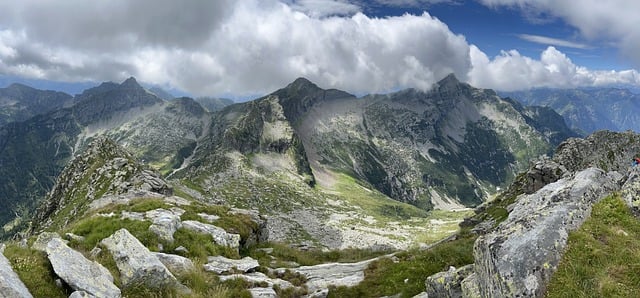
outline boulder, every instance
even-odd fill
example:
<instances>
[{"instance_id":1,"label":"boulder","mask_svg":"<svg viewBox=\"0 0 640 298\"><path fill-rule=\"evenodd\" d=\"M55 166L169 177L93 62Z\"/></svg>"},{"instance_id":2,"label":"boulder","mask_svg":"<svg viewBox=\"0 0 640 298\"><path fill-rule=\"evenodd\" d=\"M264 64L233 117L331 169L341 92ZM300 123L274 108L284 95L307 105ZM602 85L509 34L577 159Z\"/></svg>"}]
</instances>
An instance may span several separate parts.
<instances>
[{"instance_id":1,"label":"boulder","mask_svg":"<svg viewBox=\"0 0 640 298\"><path fill-rule=\"evenodd\" d=\"M301 274L307 278L307 283L306 283L310 293L319 291L326 289L330 286L341 286L352 287L364 280L364 271L373 260L374 259L353 263L330 263L311 266L303 266L296 268L289 268L288 270ZM282 272L288 269L284 268L280 268L276 270Z\"/></svg>"},{"instance_id":2,"label":"boulder","mask_svg":"<svg viewBox=\"0 0 640 298\"><path fill-rule=\"evenodd\" d=\"M165 265L161 263L157 257L153 254L136 238L125 229L120 229L109 237L102 240L101 243L112 255L120 274L120 278L123 286L143 285L148 288L159 289L170 287L174 287L182 291L188 292L188 289L178 282L174 275L169 271Z\"/></svg>"},{"instance_id":3,"label":"boulder","mask_svg":"<svg viewBox=\"0 0 640 298\"><path fill-rule=\"evenodd\" d=\"M250 257L245 257L239 260L232 259L226 258L222 256L214 256L212 257L208 257L208 263L203 265L206 271L213 272L219 274L227 272L231 272L233 268L234 269L244 273L254 270L260 266L257 260Z\"/></svg>"},{"instance_id":4,"label":"boulder","mask_svg":"<svg viewBox=\"0 0 640 298\"><path fill-rule=\"evenodd\" d=\"M149 226L149 230L157 235L161 239L168 242L174 242L173 233L183 226L179 215L172 211L163 209L156 209L145 212L145 217L151 220L152 224Z\"/></svg>"},{"instance_id":5,"label":"boulder","mask_svg":"<svg viewBox=\"0 0 640 298\"><path fill-rule=\"evenodd\" d=\"M47 245L51 239L57 238L61 238L59 234L54 232L42 232L37 236L31 247L32 249L43 252L46 252L46 249Z\"/></svg>"},{"instance_id":6,"label":"boulder","mask_svg":"<svg viewBox=\"0 0 640 298\"><path fill-rule=\"evenodd\" d=\"M475 266L473 278L478 283L474 286L468 277L463 283L463 291L469 291L477 286L480 297L540 297L544 294L548 281L556 269L566 246L568 233L578 228L589 217L592 205L605 196L618 189L621 175L615 172L608 173L596 168L589 168L545 186L533 194L519 197L507 219L498 225L494 231L478 238L474 245Z\"/></svg>"},{"instance_id":7,"label":"boulder","mask_svg":"<svg viewBox=\"0 0 640 298\"><path fill-rule=\"evenodd\" d=\"M433 275L429 276L425 282L426 290L426 297L445 297L458 298L462 297L462 293L461 284L464 279L473 273L473 264L467 265L457 269L454 266L450 267L448 271L440 272Z\"/></svg>"},{"instance_id":8,"label":"boulder","mask_svg":"<svg viewBox=\"0 0 640 298\"><path fill-rule=\"evenodd\" d=\"M290 288L294 285L285 280L279 279L274 279L270 278L266 275L260 272L252 272L254 273L243 274L239 274L225 275L219 276L221 282L224 282L228 280L235 279L242 279L250 283L257 284L265 284L269 287L277 286L283 289Z\"/></svg>"},{"instance_id":9,"label":"boulder","mask_svg":"<svg viewBox=\"0 0 640 298\"><path fill-rule=\"evenodd\" d=\"M33 297L22 281L20 280L18 276L13 270L8 259L4 255L3 253L0 253L0 297L14 297L19 298L26 297L30 298ZM4 251L4 245L0 245L1 250Z\"/></svg>"},{"instance_id":10,"label":"boulder","mask_svg":"<svg viewBox=\"0 0 640 298\"><path fill-rule=\"evenodd\" d=\"M77 291L83 291L92 296L99 297L121 297L121 291L114 285L112 276L108 270L98 263L87 259L80 253L68 247L62 239L58 238L52 238L47 245L46 250L47 255L55 273L73 289Z\"/></svg>"},{"instance_id":11,"label":"boulder","mask_svg":"<svg viewBox=\"0 0 640 298\"><path fill-rule=\"evenodd\" d=\"M635 166L630 172L628 178L622 187L620 194L621 194L621 197L629 207L632 212L636 217L640 217L640 166Z\"/></svg>"},{"instance_id":12,"label":"boulder","mask_svg":"<svg viewBox=\"0 0 640 298\"><path fill-rule=\"evenodd\" d=\"M268 288L259 287L255 288L248 289L251 294L252 298L277 298L278 296L274 289L272 288Z\"/></svg>"},{"instance_id":13,"label":"boulder","mask_svg":"<svg viewBox=\"0 0 640 298\"><path fill-rule=\"evenodd\" d=\"M96 296L91 296L91 295L84 291L75 291L67 298L93 298Z\"/></svg>"},{"instance_id":14,"label":"boulder","mask_svg":"<svg viewBox=\"0 0 640 298\"><path fill-rule=\"evenodd\" d=\"M206 234L210 234L213 238L213 240L217 245L226 246L233 248L238 248L240 245L240 235L236 234L232 234L228 233L223 229L210 224L203 223L198 221L187 220L182 222L182 226L187 229L200 233Z\"/></svg>"},{"instance_id":15,"label":"boulder","mask_svg":"<svg viewBox=\"0 0 640 298\"><path fill-rule=\"evenodd\" d=\"M181 274L187 273L195 269L193 262L189 259L178 255L162 253L153 253L160 261L163 264L174 274L180 275Z\"/></svg>"}]
</instances>

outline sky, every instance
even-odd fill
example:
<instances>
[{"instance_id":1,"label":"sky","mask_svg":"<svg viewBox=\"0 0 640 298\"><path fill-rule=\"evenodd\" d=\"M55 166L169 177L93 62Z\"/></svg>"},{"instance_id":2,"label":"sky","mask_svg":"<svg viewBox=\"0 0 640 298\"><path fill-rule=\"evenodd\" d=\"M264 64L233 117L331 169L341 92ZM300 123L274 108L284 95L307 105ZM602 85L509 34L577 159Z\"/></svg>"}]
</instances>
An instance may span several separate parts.
<instances>
[{"instance_id":1,"label":"sky","mask_svg":"<svg viewBox=\"0 0 640 298\"><path fill-rule=\"evenodd\" d=\"M68 0L62 1L28 0L15 1L2 0L0 12L0 87L14 81L75 93L94 82L111 81L120 82L132 76L145 83L192 95L240 98L266 94L285 86L298 77L305 77L324 88L336 88L356 94L382 93L405 88L429 89L436 82L451 73L476 87L510 91L542 87L565 88L617 85L640 87L640 0L263 0L221 0L211 1L189 0Z\"/></svg>"}]
</instances>

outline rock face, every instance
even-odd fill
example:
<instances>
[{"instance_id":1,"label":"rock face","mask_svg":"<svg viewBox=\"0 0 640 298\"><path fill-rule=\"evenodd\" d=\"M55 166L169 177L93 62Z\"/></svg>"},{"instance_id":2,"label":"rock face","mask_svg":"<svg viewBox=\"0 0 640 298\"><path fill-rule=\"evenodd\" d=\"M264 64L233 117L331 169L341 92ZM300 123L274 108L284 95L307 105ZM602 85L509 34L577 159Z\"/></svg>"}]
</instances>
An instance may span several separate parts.
<instances>
[{"instance_id":1,"label":"rock face","mask_svg":"<svg viewBox=\"0 0 640 298\"><path fill-rule=\"evenodd\" d=\"M482 297L542 297L545 287L562 256L569 232L577 229L590 214L592 204L619 188L618 183L623 176L615 172L606 173L598 168L589 168L545 186L533 194L519 197L507 219L498 226L493 232L479 237L474 246L475 263L474 272L469 278L478 282L476 286L468 281L464 283L463 292L473 293L477 285L477 293Z\"/></svg>"},{"instance_id":2,"label":"rock face","mask_svg":"<svg viewBox=\"0 0 640 298\"><path fill-rule=\"evenodd\" d=\"M108 270L98 263L88 260L80 253L70 248L59 238L52 238L48 243L46 249L47 254L55 273L73 289L77 291L83 291L94 297L121 297L121 291L113 284L113 278Z\"/></svg>"},{"instance_id":3,"label":"rock face","mask_svg":"<svg viewBox=\"0 0 640 298\"><path fill-rule=\"evenodd\" d=\"M173 274L137 239L125 229L122 229L117 231L109 237L102 240L101 243L106 247L113 257L118 268L123 286L132 286L138 284L142 284L149 288L160 289L168 287L173 288L185 288L177 280Z\"/></svg>"},{"instance_id":4,"label":"rock face","mask_svg":"<svg viewBox=\"0 0 640 298\"><path fill-rule=\"evenodd\" d=\"M232 234L228 233L223 229L210 224L207 224L196 221L187 220L182 222L182 226L185 228L199 233L208 234L212 236L215 243L222 246L227 246L233 248L238 248L240 245L240 235L236 234Z\"/></svg>"},{"instance_id":5,"label":"rock face","mask_svg":"<svg viewBox=\"0 0 640 298\"><path fill-rule=\"evenodd\" d=\"M8 260L2 252L4 248L1 244L0 247L0 268L0 297L32 298L32 296L24 284L13 270Z\"/></svg>"},{"instance_id":6,"label":"rock face","mask_svg":"<svg viewBox=\"0 0 640 298\"><path fill-rule=\"evenodd\" d=\"M183 274L195 270L194 262L189 259L181 256L172 254L158 253L153 253L160 261L163 264L174 274Z\"/></svg>"}]
</instances>

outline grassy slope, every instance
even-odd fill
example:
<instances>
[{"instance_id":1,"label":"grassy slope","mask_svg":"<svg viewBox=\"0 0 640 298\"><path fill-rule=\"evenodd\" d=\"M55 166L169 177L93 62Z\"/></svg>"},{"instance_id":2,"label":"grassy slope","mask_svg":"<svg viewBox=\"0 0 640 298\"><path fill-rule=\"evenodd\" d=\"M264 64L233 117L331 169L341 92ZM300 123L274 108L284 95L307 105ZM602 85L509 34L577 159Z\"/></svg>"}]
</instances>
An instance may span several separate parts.
<instances>
[{"instance_id":1,"label":"grassy slope","mask_svg":"<svg viewBox=\"0 0 640 298\"><path fill-rule=\"evenodd\" d=\"M640 290L640 239L640 221L632 215L629 209L619 197L615 195L607 198L595 205L591 216L579 230L569 234L568 249L560 263L559 268L552 278L546 297L638 297Z\"/></svg>"}]
</instances>

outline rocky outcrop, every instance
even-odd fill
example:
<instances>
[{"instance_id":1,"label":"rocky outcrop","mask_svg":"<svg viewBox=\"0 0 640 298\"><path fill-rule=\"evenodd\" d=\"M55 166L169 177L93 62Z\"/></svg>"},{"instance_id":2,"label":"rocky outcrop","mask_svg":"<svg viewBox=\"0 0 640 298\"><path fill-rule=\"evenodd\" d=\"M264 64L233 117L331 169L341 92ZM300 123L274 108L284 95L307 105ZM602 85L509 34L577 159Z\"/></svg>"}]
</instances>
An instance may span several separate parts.
<instances>
[{"instance_id":1,"label":"rocky outcrop","mask_svg":"<svg viewBox=\"0 0 640 298\"><path fill-rule=\"evenodd\" d=\"M562 177L568 171L565 167L552 160L546 156L543 156L534 163L524 174L524 187L523 191L528 194L533 193L548 184L556 181Z\"/></svg>"},{"instance_id":2,"label":"rocky outcrop","mask_svg":"<svg viewBox=\"0 0 640 298\"><path fill-rule=\"evenodd\" d=\"M636 166L630 173L626 181L622 187L620 194L622 198L636 217L640 217L640 167Z\"/></svg>"},{"instance_id":3,"label":"rocky outcrop","mask_svg":"<svg viewBox=\"0 0 640 298\"><path fill-rule=\"evenodd\" d=\"M426 289L426 297L445 297L458 298L463 297L461 285L463 280L473 273L473 265L467 265L460 268L450 267L448 271L437 273L427 278L425 283Z\"/></svg>"},{"instance_id":4,"label":"rocky outcrop","mask_svg":"<svg viewBox=\"0 0 640 298\"><path fill-rule=\"evenodd\" d=\"M578 228L589 217L593 203L619 188L618 183L623 176L615 172L606 173L598 168L589 168L547 185L533 194L519 197L507 219L498 226L493 232L479 237L474 246L475 263L473 275L463 282L463 292L474 293L473 289L477 287L476 293L483 297L541 297L551 276L556 269L566 245L568 233ZM466 282L470 278L478 283Z\"/></svg>"},{"instance_id":5,"label":"rocky outcrop","mask_svg":"<svg viewBox=\"0 0 640 298\"><path fill-rule=\"evenodd\" d=\"M102 240L101 242L112 255L120 273L120 278L123 286L143 285L148 288L155 289L172 288L176 288L182 291L188 291L183 285L179 283L173 274L137 239L125 229L122 229L117 231L109 237Z\"/></svg>"},{"instance_id":6,"label":"rocky outcrop","mask_svg":"<svg viewBox=\"0 0 640 298\"><path fill-rule=\"evenodd\" d=\"M4 245L0 243L0 297L31 298L33 297L28 290L24 284L13 270L10 264L8 259L3 255Z\"/></svg>"},{"instance_id":7,"label":"rocky outcrop","mask_svg":"<svg viewBox=\"0 0 640 298\"><path fill-rule=\"evenodd\" d=\"M238 248L240 245L240 235L227 233L224 229L217 227L213 225L191 220L187 220L182 222L182 226L185 228L199 233L211 235L215 244L223 246L227 246L233 248Z\"/></svg>"},{"instance_id":8,"label":"rocky outcrop","mask_svg":"<svg viewBox=\"0 0 640 298\"><path fill-rule=\"evenodd\" d=\"M220 274L227 272L231 272L235 270L241 272L246 273L254 270L260 266L258 262L250 257L245 257L239 260L232 259L226 258L222 256L212 256L208 258L208 263L204 264L204 268L206 271L213 272Z\"/></svg>"},{"instance_id":9,"label":"rocky outcrop","mask_svg":"<svg viewBox=\"0 0 640 298\"><path fill-rule=\"evenodd\" d=\"M115 286L113 282L113 278L108 270L98 263L88 260L80 253L70 248L59 238L52 238L48 243L46 249L46 253L55 273L67 284L76 291L83 291L93 297L121 297L120 289Z\"/></svg>"}]
</instances>

